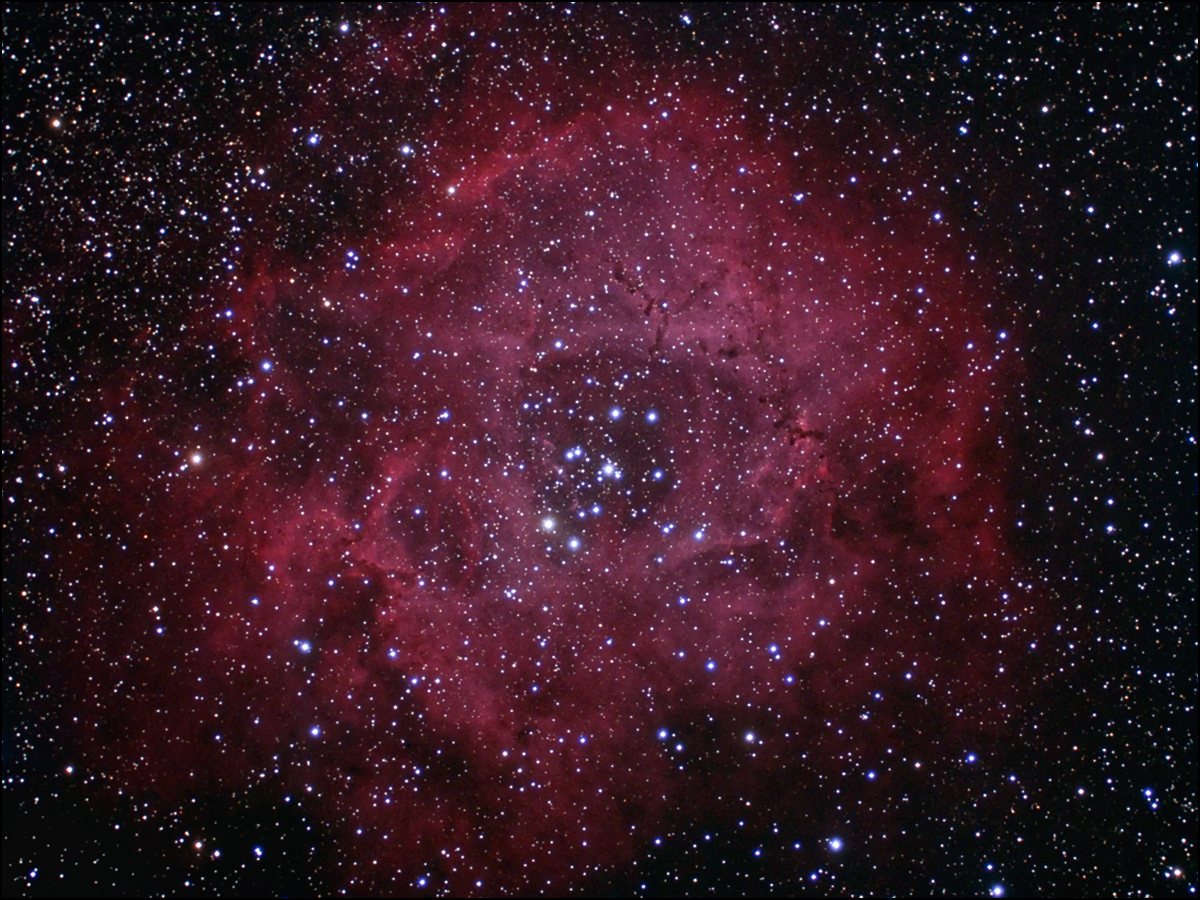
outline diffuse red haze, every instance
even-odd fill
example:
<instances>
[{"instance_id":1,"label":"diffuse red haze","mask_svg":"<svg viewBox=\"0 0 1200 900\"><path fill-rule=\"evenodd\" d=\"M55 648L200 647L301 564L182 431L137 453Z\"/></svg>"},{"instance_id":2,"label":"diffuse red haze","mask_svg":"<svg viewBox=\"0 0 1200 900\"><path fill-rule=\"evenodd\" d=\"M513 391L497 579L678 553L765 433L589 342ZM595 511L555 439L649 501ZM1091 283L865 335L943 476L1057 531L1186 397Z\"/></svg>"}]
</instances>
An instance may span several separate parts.
<instances>
[{"instance_id":1,"label":"diffuse red haze","mask_svg":"<svg viewBox=\"0 0 1200 900\"><path fill-rule=\"evenodd\" d=\"M91 615L108 623L109 646L88 651L76 706L97 729L102 768L130 791L152 789L165 802L200 787L229 792L265 780L307 800L335 837L337 881L353 893L560 891L595 869L629 862L663 831L730 813L814 830L828 819L840 778L910 778L914 760L1000 733L1007 687L1002 655L965 642L1024 601L1009 579L1003 410L1014 372L991 312L996 289L932 200L911 147L881 135L875 159L842 157L834 124L815 118L773 133L710 90L660 79L603 77L544 117L517 99L525 85L489 93L477 72L414 134L389 141L404 177L381 183L369 224L303 258L244 240L248 270L226 283L219 313L194 322L227 376L216 400L196 398L190 415L154 413L151 372L112 388L143 411L110 465L109 514L145 523L118 572L105 545L79 560ZM355 96L322 146L351 143Z\"/></svg>"}]
</instances>

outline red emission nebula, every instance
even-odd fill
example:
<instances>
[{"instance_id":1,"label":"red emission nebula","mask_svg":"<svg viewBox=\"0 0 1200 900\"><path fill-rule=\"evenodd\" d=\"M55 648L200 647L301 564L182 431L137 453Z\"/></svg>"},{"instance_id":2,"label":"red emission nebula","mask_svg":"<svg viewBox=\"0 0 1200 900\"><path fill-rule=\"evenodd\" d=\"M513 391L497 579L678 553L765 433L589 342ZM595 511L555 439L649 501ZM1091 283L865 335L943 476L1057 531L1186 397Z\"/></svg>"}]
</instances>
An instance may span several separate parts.
<instances>
[{"instance_id":1,"label":"red emission nebula","mask_svg":"<svg viewBox=\"0 0 1200 900\"><path fill-rule=\"evenodd\" d=\"M205 348L209 389L166 400L159 372L126 371L110 382L108 404L125 412L123 440L102 460L81 452L71 465L104 471L98 514L136 526L119 551L101 542L63 565L86 614L50 639L83 649L62 682L101 767L121 789L165 804L198 791L239 792L266 782L283 803L302 798L330 835L335 883L354 893L411 893L433 884L450 894L555 892L631 862L669 825L715 821L786 822L818 845L839 821L839 778L870 769L897 795L926 759L1002 740L1013 688L1000 647L980 638L1006 612L1033 610L1008 548L1008 454L1001 415L1018 374L996 312L1003 299L959 227L949 227L930 198L896 188L934 179L937 156L875 121L796 120L786 141L700 79L657 66L566 80L553 65L495 76L496 61L480 56L413 128L386 138L391 155L365 206L302 253L273 238L285 225L266 201L241 227L237 255L188 325L188 341ZM249 177L287 187L280 143L332 155L362 128L387 128L364 112L365 61L272 138L246 151ZM360 48L397 105L427 100L439 85L401 37ZM839 133L877 131L878 158L844 158ZM888 833L887 812L857 826ZM535 109L519 98L535 90L549 105Z\"/></svg>"}]
</instances>

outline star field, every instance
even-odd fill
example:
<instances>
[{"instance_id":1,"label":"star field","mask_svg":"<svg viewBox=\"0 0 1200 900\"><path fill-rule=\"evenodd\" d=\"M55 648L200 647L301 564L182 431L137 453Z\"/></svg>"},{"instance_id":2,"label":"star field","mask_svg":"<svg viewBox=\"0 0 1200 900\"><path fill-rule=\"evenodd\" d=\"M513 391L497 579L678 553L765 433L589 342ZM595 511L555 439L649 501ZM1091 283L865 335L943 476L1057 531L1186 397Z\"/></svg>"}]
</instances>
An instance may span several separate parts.
<instances>
[{"instance_id":1,"label":"star field","mask_svg":"<svg viewBox=\"0 0 1200 900\"><path fill-rule=\"evenodd\" d=\"M541 4L9 7L5 10L5 894L508 896L513 895L1194 895L1196 882L1196 23L1187 8Z\"/></svg>"}]
</instances>

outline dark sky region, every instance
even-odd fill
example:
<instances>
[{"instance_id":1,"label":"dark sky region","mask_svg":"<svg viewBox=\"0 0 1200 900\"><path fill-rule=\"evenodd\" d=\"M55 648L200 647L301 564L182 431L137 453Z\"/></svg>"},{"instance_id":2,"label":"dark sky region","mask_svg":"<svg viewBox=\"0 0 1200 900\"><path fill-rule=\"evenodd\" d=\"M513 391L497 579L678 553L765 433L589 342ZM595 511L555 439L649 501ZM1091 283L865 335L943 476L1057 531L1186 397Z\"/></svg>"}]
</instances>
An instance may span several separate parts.
<instances>
[{"instance_id":1,"label":"dark sky region","mask_svg":"<svg viewBox=\"0 0 1200 900\"><path fill-rule=\"evenodd\" d=\"M1196 9L1183 5L530 4L8 5L4 15L4 895L697 896L1189 896L1196 893L1197 159Z\"/></svg>"}]
</instances>

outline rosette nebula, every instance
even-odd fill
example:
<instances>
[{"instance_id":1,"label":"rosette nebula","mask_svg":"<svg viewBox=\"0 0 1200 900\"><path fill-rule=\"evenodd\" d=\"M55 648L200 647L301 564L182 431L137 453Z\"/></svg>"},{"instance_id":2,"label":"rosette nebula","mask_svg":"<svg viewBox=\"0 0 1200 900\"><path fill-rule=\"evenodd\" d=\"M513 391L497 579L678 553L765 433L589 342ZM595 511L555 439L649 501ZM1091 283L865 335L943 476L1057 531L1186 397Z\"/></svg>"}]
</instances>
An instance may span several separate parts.
<instances>
[{"instance_id":1,"label":"rosette nebula","mask_svg":"<svg viewBox=\"0 0 1200 900\"><path fill-rule=\"evenodd\" d=\"M322 837L311 863L320 884L357 895L495 895L635 890L654 848L673 841L749 858L770 841L781 892L835 890L837 860L870 845L876 862L859 886L884 885L918 856L915 829L969 803L971 765L1010 740L1026 651L1044 635L1046 597L1017 563L1013 424L1025 327L1003 269L1011 248L970 216L972 198L956 188L953 151L871 105L872 90L835 75L838 42L813 37L798 18L774 37L761 7L767 51L696 32L681 7L645 34L622 11L465 6L351 16L225 103L227 122L209 124L191 162L213 179L195 202L167 197L171 228L212 222L199 276L186 241L163 225L158 272L182 272L163 321L120 337L123 349L89 377L88 400L19 458L88 487L46 494L43 525L76 536L36 584L48 606L71 605L40 627L73 748L64 759L145 815L168 817L183 855L211 840L187 815L194 798L298 812ZM246 866L276 850L251 836Z\"/></svg>"}]
</instances>

